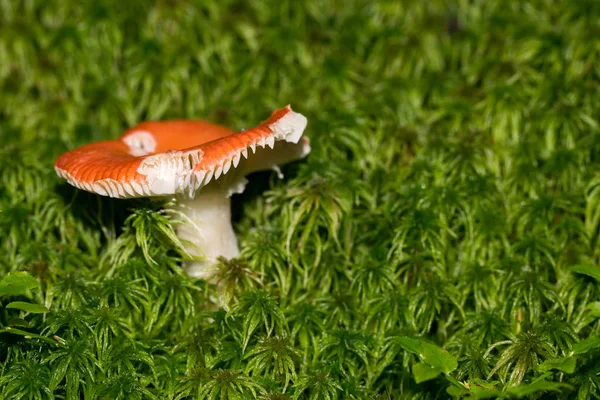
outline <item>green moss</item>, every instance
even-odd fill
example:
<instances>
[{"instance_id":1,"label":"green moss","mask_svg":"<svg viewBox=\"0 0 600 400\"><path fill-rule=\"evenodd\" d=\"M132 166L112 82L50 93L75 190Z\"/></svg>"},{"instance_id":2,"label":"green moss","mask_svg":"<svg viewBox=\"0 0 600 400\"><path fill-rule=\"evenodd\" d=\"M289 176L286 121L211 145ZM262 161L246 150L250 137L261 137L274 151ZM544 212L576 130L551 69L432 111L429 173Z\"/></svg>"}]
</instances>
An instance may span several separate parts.
<instances>
[{"instance_id":1,"label":"green moss","mask_svg":"<svg viewBox=\"0 0 600 400\"><path fill-rule=\"evenodd\" d=\"M592 398L600 394L600 319L598 315L600 254L600 55L597 44L600 10L596 1L354 1L122 1L0 1L0 277L24 270L37 280L23 292L6 292L0 299L0 397L19 399L157 399L230 398L292 399L497 397ZM307 159L284 167L284 181L269 172L250 176L252 187L232 201L242 256L220 264L218 286L191 279L180 269L184 255L161 204L140 200L112 200L80 191L59 180L51 166L61 152L92 141L115 138L126 128L144 119L203 118L239 129L250 127L287 103L308 117L312 152ZM217 310L217 299L229 305Z\"/></svg>"}]
</instances>

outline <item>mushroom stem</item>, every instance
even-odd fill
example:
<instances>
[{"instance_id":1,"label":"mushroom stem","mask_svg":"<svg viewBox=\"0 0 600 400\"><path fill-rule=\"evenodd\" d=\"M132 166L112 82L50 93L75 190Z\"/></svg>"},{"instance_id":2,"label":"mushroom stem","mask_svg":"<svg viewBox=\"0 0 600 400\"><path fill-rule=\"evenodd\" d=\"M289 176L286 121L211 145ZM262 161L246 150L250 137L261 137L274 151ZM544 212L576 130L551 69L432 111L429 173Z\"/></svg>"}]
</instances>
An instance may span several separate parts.
<instances>
[{"instance_id":1,"label":"mushroom stem","mask_svg":"<svg viewBox=\"0 0 600 400\"><path fill-rule=\"evenodd\" d=\"M179 199L177 209L187 216L187 220L181 222L177 227L177 234L182 241L187 252L198 260L190 261L185 264L185 268L190 276L209 279L213 273L218 257L222 256L228 259L235 257L239 254L238 242L231 224L231 206L230 197L219 187L211 188L207 187L205 190L199 191L193 199Z\"/></svg>"}]
</instances>

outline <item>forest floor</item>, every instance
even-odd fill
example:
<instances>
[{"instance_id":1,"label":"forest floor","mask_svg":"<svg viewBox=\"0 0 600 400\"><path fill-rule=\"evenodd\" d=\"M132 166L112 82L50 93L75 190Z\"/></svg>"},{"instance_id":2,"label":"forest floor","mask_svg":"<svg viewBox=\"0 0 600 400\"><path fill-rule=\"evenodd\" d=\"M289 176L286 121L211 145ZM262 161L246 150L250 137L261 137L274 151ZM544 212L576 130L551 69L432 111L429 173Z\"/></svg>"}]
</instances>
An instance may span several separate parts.
<instances>
[{"instance_id":1,"label":"forest floor","mask_svg":"<svg viewBox=\"0 0 600 400\"><path fill-rule=\"evenodd\" d=\"M600 45L600 1L459 1L451 8L446 1L273 1L195 0L129 1L0 0L0 279L0 397L15 399L218 399L405 399L521 397L591 398L600 394ZM239 129L251 128L287 103L307 117L312 152L306 159L283 166L284 180L271 171L252 174L245 194L233 196L234 227L240 242L241 257L218 266L219 287L187 276L181 267L183 256L164 202L112 199L78 190L56 176L52 163L61 153L87 143L117 138L127 128L147 119L197 118Z\"/></svg>"}]
</instances>

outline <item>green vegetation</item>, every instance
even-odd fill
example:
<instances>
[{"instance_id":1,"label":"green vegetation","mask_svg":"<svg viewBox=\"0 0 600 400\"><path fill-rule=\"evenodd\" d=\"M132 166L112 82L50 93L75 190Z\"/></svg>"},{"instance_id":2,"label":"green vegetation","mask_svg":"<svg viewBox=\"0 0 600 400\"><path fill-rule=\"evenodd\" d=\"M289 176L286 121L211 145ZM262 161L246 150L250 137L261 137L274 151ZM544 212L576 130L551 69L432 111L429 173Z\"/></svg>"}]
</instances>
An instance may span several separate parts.
<instances>
[{"instance_id":1,"label":"green vegetation","mask_svg":"<svg viewBox=\"0 0 600 400\"><path fill-rule=\"evenodd\" d=\"M586 399L600 397L600 49L600 3L593 0L507 2L498 0L364 1L104 0L100 1L0 0L0 385L1 399L352 399L535 398ZM88 142L118 137L124 129L144 119L203 118L238 129L252 126L289 102L309 119L307 132L314 150L307 159L284 167L285 179L279 180L274 172L251 175L251 186L232 203L243 256L220 265L220 288L185 276L169 213L161 212L163 204L142 200L114 200L79 191L57 178L51 164L60 153Z\"/></svg>"}]
</instances>

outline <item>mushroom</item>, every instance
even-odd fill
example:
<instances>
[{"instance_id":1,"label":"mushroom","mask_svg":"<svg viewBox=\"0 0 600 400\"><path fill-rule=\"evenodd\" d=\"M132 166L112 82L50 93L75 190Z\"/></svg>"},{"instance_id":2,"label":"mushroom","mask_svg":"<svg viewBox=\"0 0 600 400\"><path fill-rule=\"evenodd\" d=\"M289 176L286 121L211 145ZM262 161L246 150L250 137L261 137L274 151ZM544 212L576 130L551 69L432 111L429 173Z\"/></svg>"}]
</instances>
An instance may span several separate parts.
<instances>
[{"instance_id":1,"label":"mushroom","mask_svg":"<svg viewBox=\"0 0 600 400\"><path fill-rule=\"evenodd\" d=\"M305 157L310 151L309 139L301 136L308 122L304 116L291 110L289 105L273 112L269 118L256 127L236 133L228 128L204 121L192 120L150 121L141 123L126 131L119 139L88 144L62 154L55 162L55 169L58 175L77 188L101 195L117 198L158 197L175 197L177 209L188 217L175 228L187 251L195 259L184 266L190 275L209 279L218 257L233 258L239 254L238 242L231 224L230 195L243 192L247 181L244 176L256 171L274 169L281 176L278 166Z\"/></svg>"}]
</instances>

